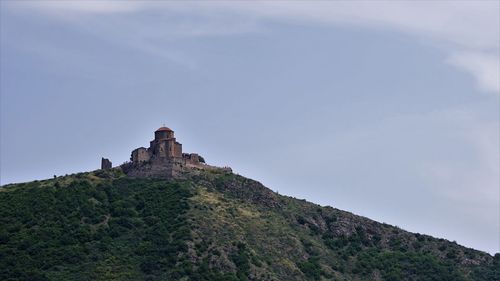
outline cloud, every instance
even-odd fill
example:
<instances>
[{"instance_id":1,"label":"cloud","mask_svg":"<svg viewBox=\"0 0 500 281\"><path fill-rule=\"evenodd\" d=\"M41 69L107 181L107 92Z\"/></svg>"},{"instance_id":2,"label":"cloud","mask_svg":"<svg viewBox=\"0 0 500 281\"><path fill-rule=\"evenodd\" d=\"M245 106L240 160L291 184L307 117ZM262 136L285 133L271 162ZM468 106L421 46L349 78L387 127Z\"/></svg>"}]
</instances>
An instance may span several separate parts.
<instances>
[{"instance_id":1,"label":"cloud","mask_svg":"<svg viewBox=\"0 0 500 281\"><path fill-rule=\"evenodd\" d=\"M449 63L463 70L472 74L478 82L483 91L496 93L500 93L500 64L499 66L500 56L497 54L492 54L484 52L456 52L451 55L448 60Z\"/></svg>"},{"instance_id":2,"label":"cloud","mask_svg":"<svg viewBox=\"0 0 500 281\"><path fill-rule=\"evenodd\" d=\"M65 17L76 14L110 14L123 13L136 12L144 6L140 2L128 1L31 1L20 1L14 4L16 7L25 9L27 8L38 9L56 16Z\"/></svg>"},{"instance_id":3,"label":"cloud","mask_svg":"<svg viewBox=\"0 0 500 281\"><path fill-rule=\"evenodd\" d=\"M499 79L500 60L499 56L500 50L500 2L495 1L469 2L464 1L456 2L449 1L433 2L425 2L365 1L347 2L337 1L332 3L280 2L267 2L263 5L255 5L243 4L240 8L249 10L263 17L289 21L314 22L324 24L342 24L374 29L389 29L410 34L419 38L421 43L432 45L444 51L448 56L446 61L473 76L481 90L500 94Z\"/></svg>"},{"instance_id":4,"label":"cloud","mask_svg":"<svg viewBox=\"0 0 500 281\"><path fill-rule=\"evenodd\" d=\"M237 33L255 29L256 22L268 20L296 23L331 25L355 25L363 28L380 29L391 29L418 37L422 43L436 46L447 54L446 62L473 76L481 90L500 94L499 79L500 59L498 55L500 51L500 2L494 1L448 1L428 2L362 1L308 2L286 1L257 2L232 2L222 1L198 2L125 1L23 1L19 5L24 7L28 6L42 10L53 15L68 18L78 15L99 15L133 13L148 11L163 13L167 17L173 14L203 17L201 22L189 22L177 27L177 32L192 36L204 36ZM232 14L238 17L227 16Z\"/></svg>"}]
</instances>

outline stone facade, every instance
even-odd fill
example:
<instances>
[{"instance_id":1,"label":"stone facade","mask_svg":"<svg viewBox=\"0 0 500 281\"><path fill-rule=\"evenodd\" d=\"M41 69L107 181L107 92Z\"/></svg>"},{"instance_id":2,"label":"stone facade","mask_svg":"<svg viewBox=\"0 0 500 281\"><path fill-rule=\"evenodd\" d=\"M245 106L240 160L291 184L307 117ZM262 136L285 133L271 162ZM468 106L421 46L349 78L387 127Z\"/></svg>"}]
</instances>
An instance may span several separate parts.
<instances>
[{"instance_id":1,"label":"stone facade","mask_svg":"<svg viewBox=\"0 0 500 281\"><path fill-rule=\"evenodd\" d=\"M200 164L199 155L195 153L187 154L188 153L183 153L182 155L183 159L185 159L187 163L194 165L198 165Z\"/></svg>"},{"instance_id":2,"label":"stone facade","mask_svg":"<svg viewBox=\"0 0 500 281\"><path fill-rule=\"evenodd\" d=\"M182 144L176 141L174 131L166 127L162 127L154 132L154 138L150 143L150 148L140 147L132 151L130 159L131 161L120 166L129 176L138 177L158 177L163 178L182 177L183 174L197 169L212 170L222 170L232 172L228 166L223 168L207 165L202 157L195 153L182 153Z\"/></svg>"},{"instance_id":3,"label":"stone facade","mask_svg":"<svg viewBox=\"0 0 500 281\"><path fill-rule=\"evenodd\" d=\"M112 168L112 164L110 160L109 162L109 159L103 158L101 160L101 169L108 170L106 169L110 169Z\"/></svg>"},{"instance_id":4,"label":"stone facade","mask_svg":"<svg viewBox=\"0 0 500 281\"><path fill-rule=\"evenodd\" d=\"M132 151L131 160L133 162L145 162L150 160L150 156L147 149L143 147L141 147Z\"/></svg>"}]
</instances>

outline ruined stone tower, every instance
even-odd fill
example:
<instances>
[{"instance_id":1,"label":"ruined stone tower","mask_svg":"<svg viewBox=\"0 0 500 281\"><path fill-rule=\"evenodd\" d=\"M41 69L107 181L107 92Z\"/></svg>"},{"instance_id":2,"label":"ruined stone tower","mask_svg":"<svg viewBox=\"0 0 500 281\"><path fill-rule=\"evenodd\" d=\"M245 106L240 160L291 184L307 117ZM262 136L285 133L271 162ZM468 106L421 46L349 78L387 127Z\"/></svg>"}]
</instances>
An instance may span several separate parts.
<instances>
[{"instance_id":1,"label":"ruined stone tower","mask_svg":"<svg viewBox=\"0 0 500 281\"><path fill-rule=\"evenodd\" d=\"M112 167L112 162L108 161L110 160L102 157L101 160L101 169L106 169L104 170L111 169Z\"/></svg>"}]
</instances>

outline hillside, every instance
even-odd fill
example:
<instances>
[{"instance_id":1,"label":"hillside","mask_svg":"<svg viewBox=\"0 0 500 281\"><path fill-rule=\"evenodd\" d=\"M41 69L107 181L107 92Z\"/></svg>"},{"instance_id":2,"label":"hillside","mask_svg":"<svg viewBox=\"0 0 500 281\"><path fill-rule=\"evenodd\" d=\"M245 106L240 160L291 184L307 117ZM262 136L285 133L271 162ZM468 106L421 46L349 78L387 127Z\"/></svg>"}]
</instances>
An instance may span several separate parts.
<instances>
[{"instance_id":1,"label":"hillside","mask_svg":"<svg viewBox=\"0 0 500 281\"><path fill-rule=\"evenodd\" d=\"M483 252L467 248L446 240L413 233L330 207L323 207L301 200L277 194L255 181L230 173L218 171L207 171L196 173L182 180L136 179L125 176L118 168L107 171L101 170L28 183L7 185L0 188L0 280L500 280L500 254L493 256Z\"/></svg>"}]
</instances>

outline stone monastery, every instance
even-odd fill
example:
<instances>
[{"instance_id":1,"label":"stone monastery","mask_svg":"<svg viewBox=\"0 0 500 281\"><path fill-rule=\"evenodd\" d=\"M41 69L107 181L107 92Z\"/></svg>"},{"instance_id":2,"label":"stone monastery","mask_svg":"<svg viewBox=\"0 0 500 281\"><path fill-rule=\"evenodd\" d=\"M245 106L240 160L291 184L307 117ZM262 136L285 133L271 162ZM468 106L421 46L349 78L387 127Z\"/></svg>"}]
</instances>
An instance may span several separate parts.
<instances>
[{"instance_id":1,"label":"stone monastery","mask_svg":"<svg viewBox=\"0 0 500 281\"><path fill-rule=\"evenodd\" d=\"M177 141L174 135L174 131L167 127L163 126L156 130L154 134L154 140L150 141L149 148L140 147L132 151L130 161L119 166L127 175L135 177L158 177L163 178L182 177L184 174L201 169L206 170L221 170L231 172L231 168L227 167L218 167L205 164L204 158L195 153L182 153L182 144ZM101 169L109 169L113 166L108 159L102 158L101 163Z\"/></svg>"}]
</instances>

